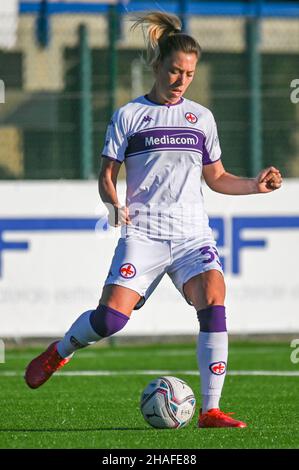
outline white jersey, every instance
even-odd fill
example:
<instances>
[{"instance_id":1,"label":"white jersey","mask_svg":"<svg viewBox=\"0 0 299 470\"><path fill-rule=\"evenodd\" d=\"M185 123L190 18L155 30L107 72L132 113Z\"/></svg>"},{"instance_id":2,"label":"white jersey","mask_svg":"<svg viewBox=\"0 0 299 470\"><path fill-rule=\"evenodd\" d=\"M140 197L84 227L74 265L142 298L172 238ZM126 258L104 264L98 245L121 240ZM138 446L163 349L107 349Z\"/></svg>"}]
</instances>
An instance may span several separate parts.
<instances>
[{"instance_id":1,"label":"white jersey","mask_svg":"<svg viewBox=\"0 0 299 470\"><path fill-rule=\"evenodd\" d=\"M210 110L197 103L183 98L176 105L164 105L155 103L142 96L127 104L115 112L108 128L102 156L121 162L125 162L127 187L126 200L132 224L122 228L128 232L140 232L154 238L171 239L198 238L211 239L211 230L208 224L208 218L204 208L201 185L202 167L220 160L221 153L215 120Z\"/></svg>"}]
</instances>

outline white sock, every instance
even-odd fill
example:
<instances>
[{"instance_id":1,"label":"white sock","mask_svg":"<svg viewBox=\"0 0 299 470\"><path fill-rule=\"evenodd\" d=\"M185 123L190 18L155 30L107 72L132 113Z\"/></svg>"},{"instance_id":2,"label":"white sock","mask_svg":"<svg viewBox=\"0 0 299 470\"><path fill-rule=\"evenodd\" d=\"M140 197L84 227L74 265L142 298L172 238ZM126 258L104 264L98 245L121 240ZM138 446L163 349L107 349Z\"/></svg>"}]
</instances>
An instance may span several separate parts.
<instances>
[{"instance_id":1,"label":"white sock","mask_svg":"<svg viewBox=\"0 0 299 470\"><path fill-rule=\"evenodd\" d=\"M73 354L76 350L87 346L93 344L103 338L95 332L91 326L89 318L93 310L90 310L85 312L80 316L77 319L72 325L65 335L63 339L57 344L57 350L60 356L64 358L68 357Z\"/></svg>"},{"instance_id":2,"label":"white sock","mask_svg":"<svg viewBox=\"0 0 299 470\"><path fill-rule=\"evenodd\" d=\"M200 373L202 400L202 412L205 412L213 408L219 408L219 403L224 382L226 374L226 369L228 353L228 335L226 331L222 332L204 332L200 331L198 339L198 345L197 354Z\"/></svg>"}]
</instances>

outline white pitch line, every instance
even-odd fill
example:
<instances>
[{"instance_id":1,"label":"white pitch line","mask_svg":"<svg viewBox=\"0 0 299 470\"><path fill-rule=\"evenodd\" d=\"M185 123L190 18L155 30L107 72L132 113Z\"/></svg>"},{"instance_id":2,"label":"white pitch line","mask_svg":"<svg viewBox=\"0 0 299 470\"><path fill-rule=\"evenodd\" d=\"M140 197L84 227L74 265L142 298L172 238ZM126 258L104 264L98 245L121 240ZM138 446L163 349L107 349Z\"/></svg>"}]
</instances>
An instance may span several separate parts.
<instances>
[{"instance_id":1,"label":"white pitch line","mask_svg":"<svg viewBox=\"0 0 299 470\"><path fill-rule=\"evenodd\" d=\"M122 371L85 370L80 371L69 371L59 372L54 375L61 376L85 376L89 377L98 376L122 376L145 375L153 375L157 376L166 375L185 375L198 376L199 372L196 370L148 370ZM249 370L233 370L227 372L227 375L238 376L262 376L295 377L299 377L299 371L287 371ZM21 376L25 373L14 371L4 371L0 373L0 377L12 377Z\"/></svg>"},{"instance_id":2,"label":"white pitch line","mask_svg":"<svg viewBox=\"0 0 299 470\"><path fill-rule=\"evenodd\" d=\"M171 349L169 350L145 351L138 351L138 357L145 356L157 356L161 357L176 356L182 357L183 356L193 356L195 353L195 349L182 350L178 349ZM80 354L80 353L76 355L76 360L81 360L93 358L98 358L100 354L105 357L123 357L128 355L136 355L136 351L114 351L100 350L100 348L98 352L91 351ZM30 353L12 353L8 351L6 354L7 362L8 360L23 359L32 359L34 356ZM228 354L233 355L247 354L252 352L253 350L252 348L245 348L247 347L241 349L231 346ZM277 348L268 348L258 347L254 348L254 353L258 353L269 354L273 352L277 352Z\"/></svg>"},{"instance_id":3,"label":"white pitch line","mask_svg":"<svg viewBox=\"0 0 299 470\"><path fill-rule=\"evenodd\" d=\"M162 352L158 351L144 352L138 352L138 357L143 356L149 357L156 356L162 357L175 356L192 356L196 353L193 350L189 351L177 351L173 350L173 351ZM132 352L112 351L106 352L108 351L103 351L102 357L106 358L117 357L123 357L129 354L136 355L136 352ZM8 362L8 360L23 359L31 359L35 356L28 353L21 354L17 354L6 352L6 358ZM91 352L85 352L81 355L76 353L76 360L81 360L94 358L98 359L101 352L97 353Z\"/></svg>"}]
</instances>

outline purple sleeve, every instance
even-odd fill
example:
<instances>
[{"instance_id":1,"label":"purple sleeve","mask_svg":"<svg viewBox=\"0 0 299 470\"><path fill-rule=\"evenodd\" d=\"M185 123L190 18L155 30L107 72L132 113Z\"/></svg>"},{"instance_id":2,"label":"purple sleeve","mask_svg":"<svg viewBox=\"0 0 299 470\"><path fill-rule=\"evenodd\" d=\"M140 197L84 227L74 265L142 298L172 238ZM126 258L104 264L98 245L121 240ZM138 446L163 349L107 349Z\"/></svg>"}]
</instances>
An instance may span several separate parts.
<instances>
[{"instance_id":1,"label":"purple sleeve","mask_svg":"<svg viewBox=\"0 0 299 470\"><path fill-rule=\"evenodd\" d=\"M208 125L206 131L206 135L204 140L203 149L203 165L213 164L221 158L221 150L218 136L216 123L211 112L210 118L208 121Z\"/></svg>"}]
</instances>

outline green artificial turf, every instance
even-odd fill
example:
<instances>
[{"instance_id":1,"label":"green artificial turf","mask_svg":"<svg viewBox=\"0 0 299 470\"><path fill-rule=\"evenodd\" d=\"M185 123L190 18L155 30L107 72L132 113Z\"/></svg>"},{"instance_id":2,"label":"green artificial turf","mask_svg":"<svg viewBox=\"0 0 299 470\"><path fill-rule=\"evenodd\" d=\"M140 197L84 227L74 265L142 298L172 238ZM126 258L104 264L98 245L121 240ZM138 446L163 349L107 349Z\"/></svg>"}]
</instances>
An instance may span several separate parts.
<instances>
[{"instance_id":1,"label":"green artificial turf","mask_svg":"<svg viewBox=\"0 0 299 470\"><path fill-rule=\"evenodd\" d=\"M185 428L174 430L157 430L148 426L140 413L139 404L141 392L150 380L156 377L159 371L165 371L184 379L193 389L199 404L199 377L188 372L197 370L195 345L167 345L129 346L91 348L80 351L60 373L55 375L41 389L31 390L25 384L22 376L26 364L42 350L28 349L6 351L6 364L0 364L0 393L1 403L0 448L50 449L54 448L143 449L207 449L299 448L298 424L299 420L299 377L267 376L227 375L220 407L227 412L235 411L235 417L247 422L247 429L197 429L197 411L191 423ZM299 365L290 361L291 347L286 343L244 343L231 343L229 359L229 371L299 371ZM112 372L117 375L89 376L69 376L64 373L78 371L101 371ZM144 375L147 370L150 375Z\"/></svg>"}]
</instances>

